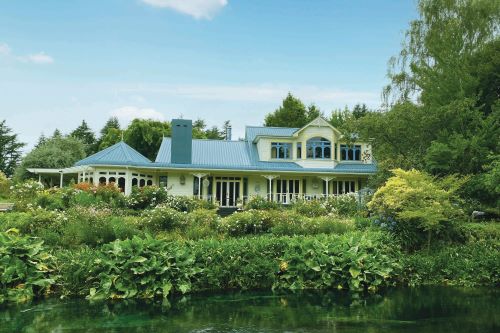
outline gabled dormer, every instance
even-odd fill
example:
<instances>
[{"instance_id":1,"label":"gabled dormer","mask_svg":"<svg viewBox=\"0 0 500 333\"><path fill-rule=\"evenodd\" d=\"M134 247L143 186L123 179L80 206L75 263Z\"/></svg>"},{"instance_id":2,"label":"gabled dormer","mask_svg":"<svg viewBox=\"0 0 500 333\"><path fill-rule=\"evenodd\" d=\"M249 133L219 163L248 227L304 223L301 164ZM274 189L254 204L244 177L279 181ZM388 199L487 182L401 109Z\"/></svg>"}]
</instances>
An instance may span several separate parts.
<instances>
[{"instance_id":1,"label":"gabled dormer","mask_svg":"<svg viewBox=\"0 0 500 333\"><path fill-rule=\"evenodd\" d=\"M304 167L321 168L330 168L339 163L371 163L371 147L369 143L359 142L355 140L349 140L349 143L343 138L342 133L322 117L318 117L303 127L299 128L267 127L247 127L246 134L246 140L257 146L260 161L281 162L294 162Z\"/></svg>"}]
</instances>

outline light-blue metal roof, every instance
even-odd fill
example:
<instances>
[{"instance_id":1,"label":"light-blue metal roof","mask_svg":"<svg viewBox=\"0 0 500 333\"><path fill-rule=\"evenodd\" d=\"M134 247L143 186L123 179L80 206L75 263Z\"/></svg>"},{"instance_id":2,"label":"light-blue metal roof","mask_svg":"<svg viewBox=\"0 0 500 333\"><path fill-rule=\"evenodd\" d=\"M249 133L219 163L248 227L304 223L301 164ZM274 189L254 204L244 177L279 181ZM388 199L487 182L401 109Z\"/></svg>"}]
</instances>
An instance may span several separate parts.
<instances>
[{"instance_id":1,"label":"light-blue metal roof","mask_svg":"<svg viewBox=\"0 0 500 333\"><path fill-rule=\"evenodd\" d=\"M259 136L272 136L281 137L292 136L299 128L274 127L251 126L247 126L245 130L245 137L247 141L252 142Z\"/></svg>"},{"instance_id":2,"label":"light-blue metal roof","mask_svg":"<svg viewBox=\"0 0 500 333\"><path fill-rule=\"evenodd\" d=\"M357 162L349 162L339 163L333 168L305 168L292 161L260 161L257 149L257 145L253 142L258 135L272 136L290 136L298 129L294 128L281 128L247 127L246 135L248 140L240 141L214 140L192 139L192 162L188 164L177 164L171 163L171 138L163 138L156 160L152 162L124 142L120 142L78 162L74 166L87 165L126 165L139 167L214 170L232 170L274 172L293 172L302 173L306 172L332 174L367 174L376 172L376 165Z\"/></svg>"},{"instance_id":3,"label":"light-blue metal roof","mask_svg":"<svg viewBox=\"0 0 500 333\"><path fill-rule=\"evenodd\" d=\"M171 138L164 138L161 145L156 159L153 165L157 167L194 169L211 169L222 170L226 169L274 171L301 172L342 173L357 173L359 174L372 173L376 171L376 166L372 164L354 163L351 162L339 164L334 168L305 168L294 162L260 161L257 150L256 144L246 141L206 140L192 139L192 164L173 164L170 159L171 149Z\"/></svg>"},{"instance_id":4,"label":"light-blue metal roof","mask_svg":"<svg viewBox=\"0 0 500 333\"><path fill-rule=\"evenodd\" d=\"M224 165L230 167L248 166L252 165L246 142L242 141L212 140L194 139L192 141L192 165L204 165L213 166ZM171 138L165 137L162 141L155 163L171 164Z\"/></svg>"},{"instance_id":5,"label":"light-blue metal roof","mask_svg":"<svg viewBox=\"0 0 500 333\"><path fill-rule=\"evenodd\" d=\"M138 166L151 165L152 163L150 160L122 141L118 143L92 155L85 158L75 163L75 166L84 165L125 165Z\"/></svg>"}]
</instances>

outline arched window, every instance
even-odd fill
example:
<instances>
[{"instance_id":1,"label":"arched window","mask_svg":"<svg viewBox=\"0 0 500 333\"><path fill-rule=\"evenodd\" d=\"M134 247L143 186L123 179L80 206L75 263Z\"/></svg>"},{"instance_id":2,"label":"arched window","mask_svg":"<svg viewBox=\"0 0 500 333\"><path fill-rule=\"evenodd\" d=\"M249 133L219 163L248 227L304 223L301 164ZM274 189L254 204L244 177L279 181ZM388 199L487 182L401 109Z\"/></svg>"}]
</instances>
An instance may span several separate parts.
<instances>
[{"instance_id":1,"label":"arched window","mask_svg":"<svg viewBox=\"0 0 500 333\"><path fill-rule=\"evenodd\" d=\"M119 177L118 180L118 185L119 189L123 192L125 191L125 178L123 177Z\"/></svg>"},{"instance_id":2,"label":"arched window","mask_svg":"<svg viewBox=\"0 0 500 333\"><path fill-rule=\"evenodd\" d=\"M108 183L116 183L116 178L115 177L111 177L108 179Z\"/></svg>"},{"instance_id":3,"label":"arched window","mask_svg":"<svg viewBox=\"0 0 500 333\"><path fill-rule=\"evenodd\" d=\"M148 180L147 183L148 186L152 186L153 184L152 180Z\"/></svg>"},{"instance_id":4,"label":"arched window","mask_svg":"<svg viewBox=\"0 0 500 333\"><path fill-rule=\"evenodd\" d=\"M145 185L145 179L140 179L139 185L140 187L144 187Z\"/></svg>"},{"instance_id":5,"label":"arched window","mask_svg":"<svg viewBox=\"0 0 500 333\"><path fill-rule=\"evenodd\" d=\"M137 186L138 185L138 181L137 178L132 178L132 186Z\"/></svg>"},{"instance_id":6,"label":"arched window","mask_svg":"<svg viewBox=\"0 0 500 333\"><path fill-rule=\"evenodd\" d=\"M99 180L99 185L105 185L106 183L106 177L100 177Z\"/></svg>"},{"instance_id":7,"label":"arched window","mask_svg":"<svg viewBox=\"0 0 500 333\"><path fill-rule=\"evenodd\" d=\"M315 137L308 140L306 144L307 158L318 159L331 159L331 142L324 138L319 137Z\"/></svg>"}]
</instances>

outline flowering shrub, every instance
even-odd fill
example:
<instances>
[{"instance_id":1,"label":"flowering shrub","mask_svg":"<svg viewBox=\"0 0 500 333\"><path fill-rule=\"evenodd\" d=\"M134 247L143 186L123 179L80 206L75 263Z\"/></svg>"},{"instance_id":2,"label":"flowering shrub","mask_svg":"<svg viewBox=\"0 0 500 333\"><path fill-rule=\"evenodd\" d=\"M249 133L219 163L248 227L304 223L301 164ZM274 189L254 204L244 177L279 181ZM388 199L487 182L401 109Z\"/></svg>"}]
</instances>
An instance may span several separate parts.
<instances>
[{"instance_id":1,"label":"flowering shrub","mask_svg":"<svg viewBox=\"0 0 500 333\"><path fill-rule=\"evenodd\" d=\"M117 200L122 202L123 198L123 194L122 194L120 189L113 183L108 183L110 184L100 184L96 187L92 189L97 197L103 201L109 203L110 203Z\"/></svg>"},{"instance_id":2,"label":"flowering shrub","mask_svg":"<svg viewBox=\"0 0 500 333\"><path fill-rule=\"evenodd\" d=\"M374 218L372 222L373 225L382 229L389 231L394 231L397 225L397 223L395 219L391 216L385 216L381 215L381 216Z\"/></svg>"},{"instance_id":3,"label":"flowering shrub","mask_svg":"<svg viewBox=\"0 0 500 333\"><path fill-rule=\"evenodd\" d=\"M91 190L92 186L92 184L85 182L81 182L73 185L73 188L77 190L89 192Z\"/></svg>"},{"instance_id":4,"label":"flowering shrub","mask_svg":"<svg viewBox=\"0 0 500 333\"><path fill-rule=\"evenodd\" d=\"M304 230L310 229L311 225L308 223L310 219L300 214L294 210L279 211L273 210L275 211L268 211L267 215L269 220L272 225L271 232L278 235L285 235L304 234Z\"/></svg>"},{"instance_id":5,"label":"flowering shrub","mask_svg":"<svg viewBox=\"0 0 500 333\"><path fill-rule=\"evenodd\" d=\"M63 199L64 192L60 189L56 188L52 188L37 192L35 200L36 206L50 210L62 210L66 207Z\"/></svg>"},{"instance_id":6,"label":"flowering shrub","mask_svg":"<svg viewBox=\"0 0 500 333\"><path fill-rule=\"evenodd\" d=\"M268 210L271 209L277 209L279 208L279 204L275 202L267 200L265 197L259 196L252 196L248 201L244 209Z\"/></svg>"},{"instance_id":7,"label":"flowering shrub","mask_svg":"<svg viewBox=\"0 0 500 333\"><path fill-rule=\"evenodd\" d=\"M136 209L144 209L150 207L154 207L159 204L165 202L169 195L166 189L162 187L152 186L145 186L140 188L133 186L131 195L126 199L126 203L129 208Z\"/></svg>"},{"instance_id":8,"label":"flowering shrub","mask_svg":"<svg viewBox=\"0 0 500 333\"><path fill-rule=\"evenodd\" d=\"M187 217L185 212L180 212L166 205L161 204L157 206L153 209L145 211L142 217L141 222L141 226L151 231L160 231L171 230L175 228L182 228L186 226L187 222Z\"/></svg>"},{"instance_id":9,"label":"flowering shrub","mask_svg":"<svg viewBox=\"0 0 500 333\"><path fill-rule=\"evenodd\" d=\"M13 198L20 202L25 202L34 199L38 193L38 192L43 190L43 185L31 179L24 182L16 184L10 187L11 191L11 194Z\"/></svg>"},{"instance_id":10,"label":"flowering shrub","mask_svg":"<svg viewBox=\"0 0 500 333\"><path fill-rule=\"evenodd\" d=\"M253 210L246 210L248 211L238 212L234 213L222 219L219 227L219 231L226 233L232 236L238 236L248 234L256 234L269 232L271 226L271 220L265 211Z\"/></svg>"},{"instance_id":11,"label":"flowering shrub","mask_svg":"<svg viewBox=\"0 0 500 333\"><path fill-rule=\"evenodd\" d=\"M218 226L220 219L215 210L211 210L202 208L198 208L187 214L188 224L191 225L199 225L208 226L214 228Z\"/></svg>"},{"instance_id":12,"label":"flowering shrub","mask_svg":"<svg viewBox=\"0 0 500 333\"><path fill-rule=\"evenodd\" d=\"M218 208L212 203L202 199L192 198L185 196L177 196L169 195L165 200L164 204L174 209L185 212L190 212L196 209L213 209Z\"/></svg>"},{"instance_id":13,"label":"flowering shrub","mask_svg":"<svg viewBox=\"0 0 500 333\"><path fill-rule=\"evenodd\" d=\"M329 198L323 203L328 212L343 216L352 216L357 214L358 210L357 194L353 193L346 194L327 197Z\"/></svg>"},{"instance_id":14,"label":"flowering shrub","mask_svg":"<svg viewBox=\"0 0 500 333\"><path fill-rule=\"evenodd\" d=\"M315 217L320 216L327 215L329 211L327 209L325 205L324 201L314 200L309 201L303 200L299 200L294 202L292 206L293 210L302 215L309 217Z\"/></svg>"}]
</instances>

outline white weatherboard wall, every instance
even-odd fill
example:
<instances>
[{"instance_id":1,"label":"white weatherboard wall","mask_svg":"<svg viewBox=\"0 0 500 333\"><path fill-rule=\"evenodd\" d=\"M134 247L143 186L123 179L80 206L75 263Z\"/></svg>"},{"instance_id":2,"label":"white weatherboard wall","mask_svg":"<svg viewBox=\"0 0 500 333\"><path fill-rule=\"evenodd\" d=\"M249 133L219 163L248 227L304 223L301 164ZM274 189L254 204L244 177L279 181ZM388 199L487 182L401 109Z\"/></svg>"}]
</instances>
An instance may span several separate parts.
<instances>
[{"instance_id":1,"label":"white weatherboard wall","mask_svg":"<svg viewBox=\"0 0 500 333\"><path fill-rule=\"evenodd\" d=\"M174 195L191 196L193 195L193 182L194 176L188 172L184 173L174 172L168 172L168 183L167 187L170 189L170 193ZM182 174L185 178L185 182L183 186L180 181L181 179Z\"/></svg>"}]
</instances>

